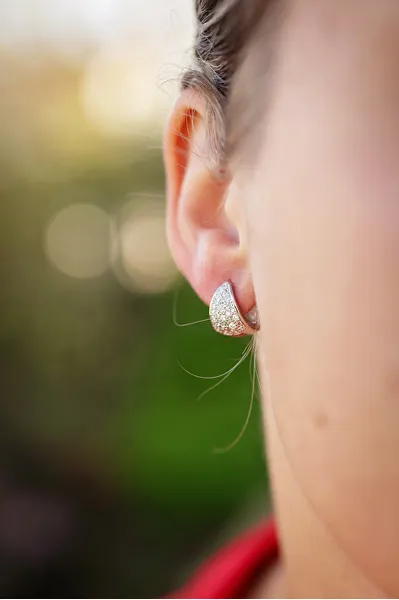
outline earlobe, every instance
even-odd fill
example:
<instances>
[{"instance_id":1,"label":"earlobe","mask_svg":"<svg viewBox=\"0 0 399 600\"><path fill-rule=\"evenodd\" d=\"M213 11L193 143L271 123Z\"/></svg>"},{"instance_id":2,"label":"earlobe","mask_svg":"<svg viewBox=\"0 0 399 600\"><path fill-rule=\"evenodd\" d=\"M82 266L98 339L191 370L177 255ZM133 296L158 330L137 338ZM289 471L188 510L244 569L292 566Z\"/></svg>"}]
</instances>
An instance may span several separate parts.
<instances>
[{"instance_id":1,"label":"earlobe","mask_svg":"<svg viewBox=\"0 0 399 600\"><path fill-rule=\"evenodd\" d=\"M183 273L203 301L209 304L216 289L225 281L231 281L236 291L237 299L244 314L252 308L254 300L247 262L247 255L242 241L245 237L243 229L244 225L239 219L231 220L228 215L232 212L226 210L226 202L230 192L231 179L226 173L222 175L211 168L212 160L207 128L205 99L199 94L189 90L181 94L171 116L165 138L164 157L167 176L167 227L169 243L176 262Z\"/></svg>"}]
</instances>

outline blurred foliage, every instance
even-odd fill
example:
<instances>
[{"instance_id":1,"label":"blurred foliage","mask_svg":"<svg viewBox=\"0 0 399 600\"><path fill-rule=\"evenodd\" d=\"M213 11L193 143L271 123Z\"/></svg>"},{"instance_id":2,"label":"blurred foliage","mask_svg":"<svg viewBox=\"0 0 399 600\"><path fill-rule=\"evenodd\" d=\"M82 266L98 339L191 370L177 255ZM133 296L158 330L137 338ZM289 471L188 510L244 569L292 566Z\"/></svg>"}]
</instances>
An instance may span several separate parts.
<instances>
[{"instance_id":1,"label":"blurred foliage","mask_svg":"<svg viewBox=\"0 0 399 600\"><path fill-rule=\"evenodd\" d=\"M199 375L216 375L231 367L241 355L246 341L228 340L212 333L208 323L178 329L171 318L176 290L178 321L187 322L206 317L206 309L184 283L160 295L143 295L124 288L111 271L101 277L85 280L72 278L57 271L44 254L44 235L50 219L60 209L74 203L92 203L115 216L131 194L151 193L162 202L164 183L159 137L110 139L93 130L80 105L81 68L42 58L34 60L3 54L0 59L0 237L1 261L0 364L2 385L0 459L0 595L4 597L156 597L178 584L199 558L265 509L266 492L259 408L257 399L249 426L241 441L228 453L215 453L213 448L227 446L238 434L246 418L251 392L248 360L223 383L197 402L199 394L215 383L188 375L178 364Z\"/></svg>"}]
</instances>

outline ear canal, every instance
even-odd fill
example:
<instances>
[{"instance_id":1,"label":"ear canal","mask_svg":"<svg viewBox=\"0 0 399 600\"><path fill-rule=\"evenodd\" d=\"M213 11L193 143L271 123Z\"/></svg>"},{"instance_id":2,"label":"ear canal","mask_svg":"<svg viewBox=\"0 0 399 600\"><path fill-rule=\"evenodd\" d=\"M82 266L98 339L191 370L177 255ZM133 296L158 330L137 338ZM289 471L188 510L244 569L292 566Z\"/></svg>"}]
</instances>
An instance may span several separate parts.
<instances>
[{"instance_id":1,"label":"ear canal","mask_svg":"<svg viewBox=\"0 0 399 600\"><path fill-rule=\"evenodd\" d=\"M247 335L254 335L260 328L256 304L247 315L243 316L237 304L233 288L229 280L218 287L213 296L210 305L209 312L211 324L215 331L224 335L232 337L241 337Z\"/></svg>"}]
</instances>

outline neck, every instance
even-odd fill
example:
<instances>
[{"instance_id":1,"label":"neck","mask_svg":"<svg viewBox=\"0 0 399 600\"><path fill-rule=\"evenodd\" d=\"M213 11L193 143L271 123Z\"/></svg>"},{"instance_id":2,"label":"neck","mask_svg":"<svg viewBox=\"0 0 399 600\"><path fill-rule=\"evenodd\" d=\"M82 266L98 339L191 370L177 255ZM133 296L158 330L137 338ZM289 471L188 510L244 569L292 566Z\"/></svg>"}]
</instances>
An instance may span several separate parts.
<instances>
[{"instance_id":1,"label":"neck","mask_svg":"<svg viewBox=\"0 0 399 600\"><path fill-rule=\"evenodd\" d=\"M333 534L318 518L315 512L306 499L294 477L281 443L270 406L266 415L266 436L275 507L275 512L279 531L281 555L281 568L273 576L273 587L278 586L278 595L273 597L311 597L382 598L387 597L349 558L334 538ZM269 589L270 581L265 581L265 593Z\"/></svg>"}]
</instances>

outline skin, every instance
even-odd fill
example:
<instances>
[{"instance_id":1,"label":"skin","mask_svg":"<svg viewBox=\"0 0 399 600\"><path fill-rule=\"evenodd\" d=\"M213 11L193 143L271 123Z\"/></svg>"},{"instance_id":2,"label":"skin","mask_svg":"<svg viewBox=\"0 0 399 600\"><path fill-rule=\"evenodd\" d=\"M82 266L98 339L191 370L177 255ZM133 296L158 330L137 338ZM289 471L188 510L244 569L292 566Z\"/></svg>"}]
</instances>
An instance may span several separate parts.
<instances>
[{"instance_id":1,"label":"skin","mask_svg":"<svg viewBox=\"0 0 399 600\"><path fill-rule=\"evenodd\" d=\"M280 32L272 91L266 112L253 127L264 132L256 156L242 156L230 166L229 176L221 180L210 166L212 159L206 123L206 99L195 91L183 91L174 109L165 139L169 241L177 264L202 299L208 304L216 288L226 279L232 280L243 314L257 301L261 325L258 341L259 368L262 384L265 429L276 515L281 539L282 559L279 569L259 580L250 597L382 597L399 595L399 90L399 3L395 0L292 0ZM262 102L263 86L254 81L247 102Z\"/></svg>"}]
</instances>

